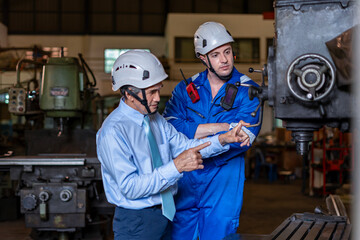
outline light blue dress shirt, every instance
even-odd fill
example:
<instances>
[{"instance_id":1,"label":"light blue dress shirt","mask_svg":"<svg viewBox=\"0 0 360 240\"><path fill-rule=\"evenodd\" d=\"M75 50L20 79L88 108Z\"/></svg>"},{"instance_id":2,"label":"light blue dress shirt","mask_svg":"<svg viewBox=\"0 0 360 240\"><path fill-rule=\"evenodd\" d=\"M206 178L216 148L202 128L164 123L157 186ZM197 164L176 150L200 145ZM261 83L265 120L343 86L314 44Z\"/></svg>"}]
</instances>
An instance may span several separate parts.
<instances>
[{"instance_id":1,"label":"light blue dress shirt","mask_svg":"<svg viewBox=\"0 0 360 240\"><path fill-rule=\"evenodd\" d=\"M108 202L117 206L129 209L140 209L156 205L161 204L160 192L170 187L174 195L177 191L177 180L183 176L177 170L173 161L176 157L186 149L191 148L208 141L213 143L209 146L200 151L204 158L221 154L229 149L229 145L222 146L219 142L217 135L210 138L198 140L193 139L189 140L184 134L180 133L158 113L150 116L150 124L156 140L160 153L163 162L162 166L153 170L151 156L151 151L148 144L148 140L143 128L144 115L127 105L122 99L119 105L106 119L99 130L96 137L98 158L101 164L103 183Z\"/></svg>"}]
</instances>

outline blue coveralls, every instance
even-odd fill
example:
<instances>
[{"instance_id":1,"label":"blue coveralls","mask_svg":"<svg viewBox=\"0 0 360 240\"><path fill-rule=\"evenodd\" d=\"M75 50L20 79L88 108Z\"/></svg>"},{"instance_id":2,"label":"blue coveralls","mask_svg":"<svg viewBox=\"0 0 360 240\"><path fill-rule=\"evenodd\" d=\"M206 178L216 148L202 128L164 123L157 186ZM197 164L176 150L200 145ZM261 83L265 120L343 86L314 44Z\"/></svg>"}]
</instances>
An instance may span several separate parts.
<instances>
[{"instance_id":1,"label":"blue coveralls","mask_svg":"<svg viewBox=\"0 0 360 240\"><path fill-rule=\"evenodd\" d=\"M249 146L240 147L240 143L234 143L226 153L204 160L204 169L190 172L185 172L183 177L178 183L179 189L175 198L177 211L173 223L173 240L189 240L193 239L210 240L222 239L231 233L235 233L239 224L239 218L243 200L243 192L245 177L245 170L244 155ZM259 103L257 98L250 100L248 94L248 87L242 86L238 87L238 91L232 108L226 112L220 105L220 99L224 97L227 84L239 82L256 85L249 77L240 73L234 68L232 78L225 84L221 88L213 100L211 90L207 76L208 70L195 75L191 79L195 85L200 97L198 102L192 103L186 91L186 85L184 81L180 82L175 88L172 94L172 98L167 102L163 116L179 131L183 133L189 138L193 138L199 124L212 123L236 123L241 120L253 124L258 122L259 111L255 118L250 115L256 108ZM256 138L260 130L260 126L246 129L252 141Z\"/></svg>"}]
</instances>

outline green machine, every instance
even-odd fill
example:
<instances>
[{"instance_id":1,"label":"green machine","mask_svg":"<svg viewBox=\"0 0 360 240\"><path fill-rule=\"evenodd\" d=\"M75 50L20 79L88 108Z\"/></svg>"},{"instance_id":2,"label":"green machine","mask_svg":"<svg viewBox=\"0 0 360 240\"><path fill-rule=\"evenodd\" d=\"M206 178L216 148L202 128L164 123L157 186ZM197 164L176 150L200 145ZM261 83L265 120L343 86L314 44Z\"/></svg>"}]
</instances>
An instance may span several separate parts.
<instances>
[{"instance_id":1,"label":"green machine","mask_svg":"<svg viewBox=\"0 0 360 240\"><path fill-rule=\"evenodd\" d=\"M0 166L9 169L11 178L19 183L16 194L20 199L20 212L24 217L26 227L32 228L32 238L37 239L88 239L87 236L97 235L97 239L106 239L109 234L106 229L110 229L114 205L110 205L106 200L101 177L101 166L96 154L96 130L93 123L96 112L94 103L99 95L95 93L96 79L80 53L78 58L66 57L61 52L61 57L51 57L40 61L25 59L20 60L17 65L17 83L14 87L9 89L9 102L8 111L22 120L26 119L21 136L22 144L25 148L24 155L16 153L12 156L1 158ZM36 73L33 80L20 82L20 73L23 63L29 64L27 69L40 70L40 80L36 79ZM43 124L35 124L36 121Z\"/></svg>"},{"instance_id":2,"label":"green machine","mask_svg":"<svg viewBox=\"0 0 360 240\"><path fill-rule=\"evenodd\" d=\"M80 53L79 58L69 57L49 58L47 62L43 67L41 83L39 95L40 101L40 108L45 114L45 116L58 120L59 135L63 131L64 119L77 118L84 118L84 114L87 110L89 101L93 96L94 90L94 86L96 86L96 81L94 75ZM87 72L89 72L92 76L93 81L90 81ZM82 119L82 123L85 121Z\"/></svg>"},{"instance_id":3,"label":"green machine","mask_svg":"<svg viewBox=\"0 0 360 240\"><path fill-rule=\"evenodd\" d=\"M33 61L28 59L23 59L18 62L17 67L17 83L14 87L9 89L9 104L8 108L10 113L22 116L28 116L42 113L45 117L54 119L58 126L59 134L61 134L65 125L68 120L77 121L81 121L82 129L84 124L84 119L85 113L89 112L89 104L94 95L96 80L91 70L80 53L79 58L71 57L63 57L63 50L60 57L49 57L46 62ZM40 84L40 87L30 91L30 87L24 88L20 80L20 73L23 63L33 65L36 73L36 66L42 68L40 81L35 80L36 74L32 81L36 86ZM92 82L88 76L88 71L92 77Z\"/></svg>"},{"instance_id":4,"label":"green machine","mask_svg":"<svg viewBox=\"0 0 360 240\"><path fill-rule=\"evenodd\" d=\"M40 107L45 113L47 117L81 117L82 104L81 93L84 91L83 74L80 68L77 58L62 57L60 58L50 58L47 63L43 67L43 72L40 91Z\"/></svg>"}]
</instances>

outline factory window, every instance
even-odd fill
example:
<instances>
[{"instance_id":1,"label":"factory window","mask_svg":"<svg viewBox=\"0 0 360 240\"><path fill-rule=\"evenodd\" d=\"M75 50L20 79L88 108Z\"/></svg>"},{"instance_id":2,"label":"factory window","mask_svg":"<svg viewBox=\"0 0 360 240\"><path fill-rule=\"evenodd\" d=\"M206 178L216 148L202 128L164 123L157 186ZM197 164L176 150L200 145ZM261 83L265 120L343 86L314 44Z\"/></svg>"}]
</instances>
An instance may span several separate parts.
<instances>
[{"instance_id":1,"label":"factory window","mask_svg":"<svg viewBox=\"0 0 360 240\"><path fill-rule=\"evenodd\" d=\"M100 1L90 0L13 0L0 0L0 22L7 26L9 34L115 34L164 35L166 19L168 13L224 13L230 14L235 13L259 13L273 11L273 0L214 0L216 1L198 0L167 1L161 0L134 0L130 1L124 0L104 0Z\"/></svg>"},{"instance_id":2,"label":"factory window","mask_svg":"<svg viewBox=\"0 0 360 240\"><path fill-rule=\"evenodd\" d=\"M234 38L233 49L236 56L236 58L235 62L238 63L260 63L260 42L259 38Z\"/></svg>"},{"instance_id":3,"label":"factory window","mask_svg":"<svg viewBox=\"0 0 360 240\"><path fill-rule=\"evenodd\" d=\"M61 47L44 47L40 49L35 48L34 50L29 50L25 52L25 58L28 59L32 60L40 58L46 59L50 57L61 57L61 50L62 52L63 50L63 55L65 58L68 54L68 48L65 48L65 46L62 51L61 49Z\"/></svg>"},{"instance_id":4,"label":"factory window","mask_svg":"<svg viewBox=\"0 0 360 240\"><path fill-rule=\"evenodd\" d=\"M233 49L236 56L235 63L260 63L260 42L259 38L234 38ZM196 57L194 51L193 37L175 37L175 62L196 62Z\"/></svg>"},{"instance_id":5,"label":"factory window","mask_svg":"<svg viewBox=\"0 0 360 240\"><path fill-rule=\"evenodd\" d=\"M63 51L63 55L65 58L68 54L68 48L64 47L62 50L61 47L44 47L43 49L44 51L49 53L51 55L48 57L61 57L61 51Z\"/></svg>"},{"instance_id":6,"label":"factory window","mask_svg":"<svg viewBox=\"0 0 360 240\"><path fill-rule=\"evenodd\" d=\"M177 63L184 62L197 62L197 59L195 55L194 49L193 38L191 37L176 37L175 40L175 62L179 62Z\"/></svg>"},{"instance_id":7,"label":"factory window","mask_svg":"<svg viewBox=\"0 0 360 240\"><path fill-rule=\"evenodd\" d=\"M104 67L105 73L111 73L111 70L115 61L117 58L117 57L131 49L105 49L104 54L105 61L104 62ZM142 49L149 52L151 51L148 49Z\"/></svg>"}]
</instances>

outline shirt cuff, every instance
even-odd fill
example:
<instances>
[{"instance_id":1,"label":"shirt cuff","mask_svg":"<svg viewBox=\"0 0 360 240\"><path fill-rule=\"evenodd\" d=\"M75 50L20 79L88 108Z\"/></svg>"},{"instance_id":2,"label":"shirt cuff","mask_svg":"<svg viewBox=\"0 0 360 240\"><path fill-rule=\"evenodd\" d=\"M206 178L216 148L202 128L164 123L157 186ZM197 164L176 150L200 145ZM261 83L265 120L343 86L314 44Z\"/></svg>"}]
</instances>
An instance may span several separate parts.
<instances>
[{"instance_id":1,"label":"shirt cuff","mask_svg":"<svg viewBox=\"0 0 360 240\"><path fill-rule=\"evenodd\" d=\"M201 150L200 149L200 154L205 158L206 158L218 155L229 150L230 147L228 143L224 146L223 147L219 141L219 137L218 133L217 135L207 138L205 138L203 143L206 142L210 141L211 143L211 145Z\"/></svg>"},{"instance_id":2,"label":"shirt cuff","mask_svg":"<svg viewBox=\"0 0 360 240\"><path fill-rule=\"evenodd\" d=\"M182 177L183 174L178 171L175 165L173 160L164 165L159 168L158 169L158 170L164 179L166 179L168 183L167 185L171 185L175 184L178 180L178 179Z\"/></svg>"},{"instance_id":3,"label":"shirt cuff","mask_svg":"<svg viewBox=\"0 0 360 240\"><path fill-rule=\"evenodd\" d=\"M253 133L244 126L243 125L241 129L248 135L250 139L250 143L252 144L256 137ZM230 131L239 124L237 123L233 122L235 123L230 123L229 130Z\"/></svg>"},{"instance_id":4,"label":"shirt cuff","mask_svg":"<svg viewBox=\"0 0 360 240\"><path fill-rule=\"evenodd\" d=\"M249 135L250 140L250 144L252 144L256 137L251 131L244 126L242 126L242 130L246 133L247 133L248 137Z\"/></svg>"}]
</instances>

